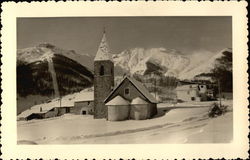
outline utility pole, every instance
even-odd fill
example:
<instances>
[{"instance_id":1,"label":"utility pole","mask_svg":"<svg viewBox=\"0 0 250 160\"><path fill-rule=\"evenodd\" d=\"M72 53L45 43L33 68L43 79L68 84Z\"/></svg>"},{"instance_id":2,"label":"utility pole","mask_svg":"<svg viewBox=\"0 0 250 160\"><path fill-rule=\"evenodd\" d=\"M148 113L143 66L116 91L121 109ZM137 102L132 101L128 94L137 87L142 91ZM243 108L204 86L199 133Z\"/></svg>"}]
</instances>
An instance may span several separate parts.
<instances>
[{"instance_id":1,"label":"utility pole","mask_svg":"<svg viewBox=\"0 0 250 160\"><path fill-rule=\"evenodd\" d=\"M157 96L156 91L156 75L155 78L155 99L157 99L156 96Z\"/></svg>"},{"instance_id":2,"label":"utility pole","mask_svg":"<svg viewBox=\"0 0 250 160\"><path fill-rule=\"evenodd\" d=\"M59 100L60 104L59 106L61 109L61 101L62 99L60 95Z\"/></svg>"},{"instance_id":3,"label":"utility pole","mask_svg":"<svg viewBox=\"0 0 250 160\"><path fill-rule=\"evenodd\" d=\"M221 108L221 91L220 80L218 78L218 83L219 97L219 105Z\"/></svg>"}]
</instances>

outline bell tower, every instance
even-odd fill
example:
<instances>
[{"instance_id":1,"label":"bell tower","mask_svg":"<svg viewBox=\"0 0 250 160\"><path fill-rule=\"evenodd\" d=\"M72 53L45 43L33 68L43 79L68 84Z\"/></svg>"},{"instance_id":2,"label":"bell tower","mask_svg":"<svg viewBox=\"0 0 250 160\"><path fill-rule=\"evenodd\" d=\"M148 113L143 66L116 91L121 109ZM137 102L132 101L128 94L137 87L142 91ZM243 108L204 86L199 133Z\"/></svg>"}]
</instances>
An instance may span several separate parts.
<instances>
[{"instance_id":1,"label":"bell tower","mask_svg":"<svg viewBox=\"0 0 250 160\"><path fill-rule=\"evenodd\" d=\"M112 90L114 86L114 65L112 59L112 55L111 55L106 36L105 30L104 30L102 39L99 46L97 53L94 60L94 118L106 118L107 116L107 109L105 106L104 102L105 98L109 95Z\"/></svg>"}]
</instances>

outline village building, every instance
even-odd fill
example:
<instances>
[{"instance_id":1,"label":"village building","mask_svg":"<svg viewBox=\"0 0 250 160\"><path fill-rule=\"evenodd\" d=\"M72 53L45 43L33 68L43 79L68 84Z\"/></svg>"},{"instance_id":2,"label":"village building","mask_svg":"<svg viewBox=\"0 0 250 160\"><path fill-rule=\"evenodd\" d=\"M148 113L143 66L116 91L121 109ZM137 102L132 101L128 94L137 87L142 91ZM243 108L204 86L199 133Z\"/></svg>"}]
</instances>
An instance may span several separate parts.
<instances>
[{"instance_id":1,"label":"village building","mask_svg":"<svg viewBox=\"0 0 250 160\"><path fill-rule=\"evenodd\" d=\"M108 45L106 37L105 32L104 32L103 36L96 55L94 61L94 118L107 118L107 110L104 103L105 98L107 97L112 90L114 86L114 65L112 60L112 56Z\"/></svg>"},{"instance_id":2,"label":"village building","mask_svg":"<svg viewBox=\"0 0 250 160\"><path fill-rule=\"evenodd\" d=\"M123 120L132 118L135 119L135 116L129 116L133 114L134 109L131 114L131 104L132 100L139 97L148 104L133 104L134 108L138 108L138 105L143 105L147 107L143 107L148 111L141 111L148 115L143 118L137 118L142 119L150 118L156 114L157 114L157 101L141 83L131 77L127 76L119 83L115 89L114 86L114 65L112 59L112 55L110 52L105 33L105 30L96 55L94 61L94 118L105 118L109 120Z\"/></svg>"},{"instance_id":3,"label":"village building","mask_svg":"<svg viewBox=\"0 0 250 160\"><path fill-rule=\"evenodd\" d=\"M76 93L72 95L63 97L59 99L59 98L53 100L47 103L43 104L39 104L34 106L27 110L26 110L17 116L18 120L24 120L39 119L50 118L54 117L61 116L68 113L72 114L83 115L89 114L93 114L94 94L93 92L79 92L81 93Z\"/></svg>"},{"instance_id":4,"label":"village building","mask_svg":"<svg viewBox=\"0 0 250 160\"><path fill-rule=\"evenodd\" d=\"M193 82L180 82L176 88L176 91L177 99L183 101L207 101L212 95L213 90L207 88L207 85Z\"/></svg>"},{"instance_id":5,"label":"village building","mask_svg":"<svg viewBox=\"0 0 250 160\"><path fill-rule=\"evenodd\" d=\"M109 111L110 107L110 104L117 96L122 97L122 99L120 97L119 100L121 100L123 99L130 103L128 104L126 108L125 105L122 101L121 102L124 107L122 108L125 108L129 109L129 114L127 119L134 119L139 120L151 118L155 115L157 114L157 101L141 83L133 78L128 76L126 76L120 83L108 96L104 101ZM117 110L121 110L118 108L120 107L119 101L115 103L119 105L113 105L113 108L117 108Z\"/></svg>"},{"instance_id":6,"label":"village building","mask_svg":"<svg viewBox=\"0 0 250 160\"><path fill-rule=\"evenodd\" d=\"M94 109L94 93L92 92L86 92L85 91L84 96L80 94L75 98L74 103L74 107L72 109L72 113L84 115L93 115Z\"/></svg>"},{"instance_id":7,"label":"village building","mask_svg":"<svg viewBox=\"0 0 250 160\"><path fill-rule=\"evenodd\" d=\"M110 121L119 121L129 119L130 111L130 102L121 97L122 96L117 95L117 96L112 99L112 100L107 103L106 104L108 111L108 115L107 119Z\"/></svg>"}]
</instances>

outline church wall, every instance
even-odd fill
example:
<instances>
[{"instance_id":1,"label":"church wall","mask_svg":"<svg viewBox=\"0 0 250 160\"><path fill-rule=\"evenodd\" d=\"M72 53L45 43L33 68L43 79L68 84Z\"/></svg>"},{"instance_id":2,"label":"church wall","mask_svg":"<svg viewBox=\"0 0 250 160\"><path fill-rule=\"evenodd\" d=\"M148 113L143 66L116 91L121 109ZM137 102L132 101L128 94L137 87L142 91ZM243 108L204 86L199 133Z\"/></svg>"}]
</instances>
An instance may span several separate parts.
<instances>
[{"instance_id":1,"label":"church wall","mask_svg":"<svg viewBox=\"0 0 250 160\"><path fill-rule=\"evenodd\" d=\"M106 118L107 116L107 109L105 106L104 102L103 102L105 99L110 93L114 86L114 67L113 62L109 61L95 61L94 64L94 118ZM102 65L104 68L104 75L100 75L100 69Z\"/></svg>"},{"instance_id":2,"label":"church wall","mask_svg":"<svg viewBox=\"0 0 250 160\"><path fill-rule=\"evenodd\" d=\"M131 102L134 98L139 97L147 101L147 100L135 87L128 79L125 79L119 88L114 92L112 96L110 96L108 100L107 99L107 103L109 101L118 95L122 96L122 97ZM129 95L125 95L125 91L124 93L125 88L129 88L130 91Z\"/></svg>"}]
</instances>

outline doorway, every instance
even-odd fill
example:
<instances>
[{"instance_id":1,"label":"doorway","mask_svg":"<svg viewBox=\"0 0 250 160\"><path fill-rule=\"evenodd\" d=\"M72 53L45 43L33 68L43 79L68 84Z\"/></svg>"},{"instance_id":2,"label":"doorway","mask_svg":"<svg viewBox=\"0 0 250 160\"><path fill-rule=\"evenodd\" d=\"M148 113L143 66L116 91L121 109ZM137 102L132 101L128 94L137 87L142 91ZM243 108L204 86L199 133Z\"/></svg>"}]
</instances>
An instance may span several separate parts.
<instances>
[{"instance_id":1,"label":"doorway","mask_svg":"<svg viewBox=\"0 0 250 160\"><path fill-rule=\"evenodd\" d=\"M86 111L82 111L82 115L86 115Z\"/></svg>"}]
</instances>

